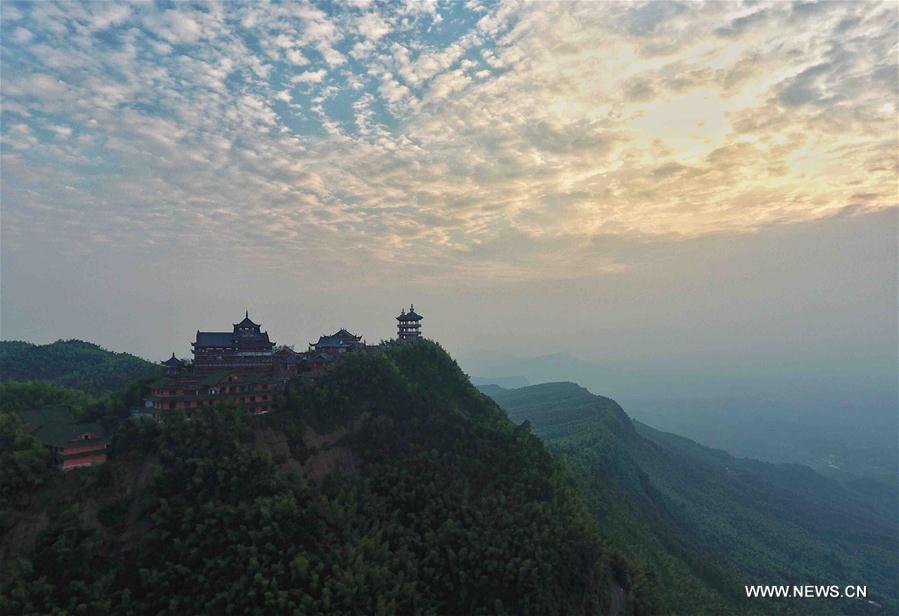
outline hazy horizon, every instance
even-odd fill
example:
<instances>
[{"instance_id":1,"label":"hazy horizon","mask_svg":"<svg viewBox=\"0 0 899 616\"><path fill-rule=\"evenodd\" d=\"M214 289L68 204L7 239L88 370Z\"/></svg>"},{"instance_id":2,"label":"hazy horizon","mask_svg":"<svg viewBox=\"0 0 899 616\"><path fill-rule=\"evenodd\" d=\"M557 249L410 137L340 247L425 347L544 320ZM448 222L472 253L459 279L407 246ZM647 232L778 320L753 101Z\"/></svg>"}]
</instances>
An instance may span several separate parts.
<instances>
[{"instance_id":1,"label":"hazy horizon","mask_svg":"<svg viewBox=\"0 0 899 616\"><path fill-rule=\"evenodd\" d=\"M509 283L462 285L446 290L424 281L400 290L394 285L360 287L349 297L326 287L316 296L305 298L277 285L268 292L246 272L237 279L251 291L218 297L215 288L192 294L182 287L178 303L146 305L143 292L124 279L111 306L101 288L110 282L98 277L78 277L83 264L55 264L63 274L49 285L44 277L36 288L32 268L11 271L4 258L2 338L44 343L59 339L80 338L156 361L172 353L189 358L195 330L228 330L248 309L279 344L293 344L298 350L321 335L345 326L372 342L394 337L396 313L412 301L425 316L423 332L462 358L483 353L522 358L564 353L604 365L631 369L696 370L772 365L896 362L896 301L891 285L896 278L895 210L731 237L719 237L651 247L630 270L591 277L547 281L539 287ZM52 301L62 290L68 302ZM40 255L35 255L30 267L40 267Z\"/></svg>"}]
</instances>

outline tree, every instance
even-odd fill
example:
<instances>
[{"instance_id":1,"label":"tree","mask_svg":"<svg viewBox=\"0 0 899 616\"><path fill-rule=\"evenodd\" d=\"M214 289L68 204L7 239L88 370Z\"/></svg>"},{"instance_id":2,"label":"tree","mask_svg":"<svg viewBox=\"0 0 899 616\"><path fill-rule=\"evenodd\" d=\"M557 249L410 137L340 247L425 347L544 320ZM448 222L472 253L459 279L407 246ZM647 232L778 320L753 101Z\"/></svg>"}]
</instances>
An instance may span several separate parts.
<instances>
[{"instance_id":1,"label":"tree","mask_svg":"<svg viewBox=\"0 0 899 616\"><path fill-rule=\"evenodd\" d=\"M34 488L45 482L50 471L50 453L37 439L27 432L20 418L12 413L0 412L0 505L4 506L11 499L15 498L25 490Z\"/></svg>"}]
</instances>

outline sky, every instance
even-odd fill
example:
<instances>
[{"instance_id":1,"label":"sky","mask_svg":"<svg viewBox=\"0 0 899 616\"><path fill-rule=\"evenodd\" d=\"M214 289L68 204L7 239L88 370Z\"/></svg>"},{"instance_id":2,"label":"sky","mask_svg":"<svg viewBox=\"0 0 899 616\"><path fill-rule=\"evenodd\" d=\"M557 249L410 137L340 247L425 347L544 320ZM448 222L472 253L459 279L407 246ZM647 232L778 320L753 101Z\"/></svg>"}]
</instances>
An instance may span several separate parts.
<instances>
[{"instance_id":1,"label":"sky","mask_svg":"<svg viewBox=\"0 0 899 616\"><path fill-rule=\"evenodd\" d=\"M725 380L741 371L877 365L895 370L897 335L897 11L894 2L493 3L469 2L212 3L4 2L0 7L0 292L0 335L5 339L80 338L155 360L188 353L195 330L227 330L248 311L276 340L299 348L343 326L373 342L393 336L398 310L414 301L427 334L461 357L500 352L523 357L562 352L609 365L696 368Z\"/></svg>"}]
</instances>

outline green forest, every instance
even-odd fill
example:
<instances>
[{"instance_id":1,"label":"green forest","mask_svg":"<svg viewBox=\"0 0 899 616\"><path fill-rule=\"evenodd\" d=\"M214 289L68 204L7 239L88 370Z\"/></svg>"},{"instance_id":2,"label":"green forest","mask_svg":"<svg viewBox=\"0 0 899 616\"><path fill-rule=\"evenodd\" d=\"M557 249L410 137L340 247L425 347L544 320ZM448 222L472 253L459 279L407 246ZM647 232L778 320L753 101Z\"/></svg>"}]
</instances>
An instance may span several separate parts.
<instances>
[{"instance_id":1,"label":"green forest","mask_svg":"<svg viewBox=\"0 0 899 616\"><path fill-rule=\"evenodd\" d=\"M297 378L279 395L274 413L256 418L227 406L174 415L162 424L130 417L155 369L114 388L87 391L36 379L42 374L19 371L21 380L0 382L0 613L45 614L110 613L421 614L879 614L896 612L896 503L869 486L840 483L800 466L767 464L734 457L632 421L616 402L566 382L509 390L487 385L477 390L441 346L422 340L413 344L384 343L374 352L351 354L316 383ZM15 410L67 405L81 420L102 422L114 435L107 464L62 474L51 466L48 451L26 431ZM871 601L744 599L744 584L866 584ZM73 373L108 375L111 360L71 366Z\"/></svg>"},{"instance_id":2,"label":"green forest","mask_svg":"<svg viewBox=\"0 0 899 616\"><path fill-rule=\"evenodd\" d=\"M616 587L628 595L622 613L651 614L663 609L642 570L604 540L563 468L529 431L513 424L495 404L472 387L457 365L437 344L384 344L378 352L353 354L315 385L292 382L272 414L255 418L225 406L157 423L127 419L119 425L108 464L62 475L42 466L38 450L11 420L3 425L4 456L17 456L18 476L4 476L3 528L0 612L31 614L115 613L404 614L594 614L608 611ZM128 397L122 396L102 407L108 420L123 416ZM344 461L331 472L322 472L335 457Z\"/></svg>"},{"instance_id":3,"label":"green forest","mask_svg":"<svg viewBox=\"0 0 899 616\"><path fill-rule=\"evenodd\" d=\"M679 613L708 613L882 614L897 612L897 504L885 493L873 493L868 487L844 485L802 466L770 464L731 456L630 420L618 404L571 383L550 383L510 390L488 385L480 388L505 408L513 421L527 423L571 473L605 540L647 566L647 574L668 610ZM867 584L869 598L882 607L858 600L808 599L781 600L777 603L745 599L744 584Z\"/></svg>"},{"instance_id":4,"label":"green forest","mask_svg":"<svg viewBox=\"0 0 899 616\"><path fill-rule=\"evenodd\" d=\"M0 341L0 381L43 381L86 392L92 395L102 395L122 388L137 380L158 374L160 370L158 366L130 354L110 352L97 345L79 340L60 340L50 344L40 345L18 341Z\"/></svg>"}]
</instances>

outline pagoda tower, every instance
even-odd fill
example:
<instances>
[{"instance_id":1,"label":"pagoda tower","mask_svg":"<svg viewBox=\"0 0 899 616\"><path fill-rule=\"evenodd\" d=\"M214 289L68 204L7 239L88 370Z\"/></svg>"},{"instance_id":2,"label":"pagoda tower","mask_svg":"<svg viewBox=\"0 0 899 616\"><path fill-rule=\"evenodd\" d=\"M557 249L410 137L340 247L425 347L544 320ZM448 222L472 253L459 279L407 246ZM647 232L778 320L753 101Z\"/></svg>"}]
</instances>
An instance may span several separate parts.
<instances>
[{"instance_id":1,"label":"pagoda tower","mask_svg":"<svg viewBox=\"0 0 899 616\"><path fill-rule=\"evenodd\" d=\"M173 351L171 358L159 363L164 367L166 376L175 376L179 374L184 366L184 362L176 358L175 354Z\"/></svg>"},{"instance_id":2,"label":"pagoda tower","mask_svg":"<svg viewBox=\"0 0 899 616\"><path fill-rule=\"evenodd\" d=\"M420 331L422 316L418 314L414 311L414 305L410 305L409 313L402 309L400 316L396 317L398 324L397 326L398 330L397 336L400 341L414 340L422 336Z\"/></svg>"}]
</instances>

